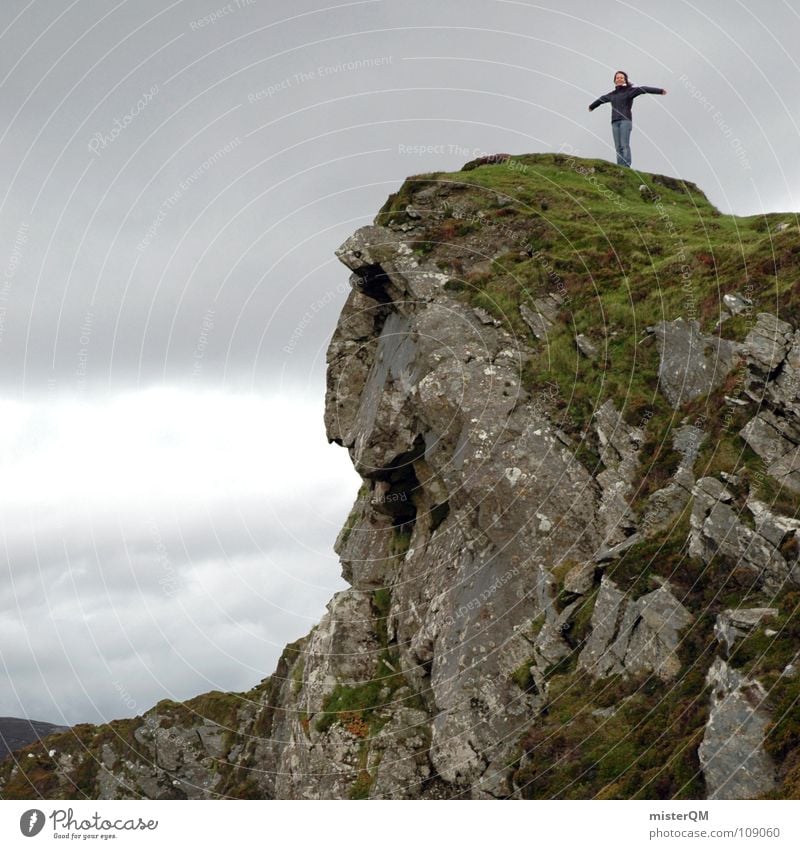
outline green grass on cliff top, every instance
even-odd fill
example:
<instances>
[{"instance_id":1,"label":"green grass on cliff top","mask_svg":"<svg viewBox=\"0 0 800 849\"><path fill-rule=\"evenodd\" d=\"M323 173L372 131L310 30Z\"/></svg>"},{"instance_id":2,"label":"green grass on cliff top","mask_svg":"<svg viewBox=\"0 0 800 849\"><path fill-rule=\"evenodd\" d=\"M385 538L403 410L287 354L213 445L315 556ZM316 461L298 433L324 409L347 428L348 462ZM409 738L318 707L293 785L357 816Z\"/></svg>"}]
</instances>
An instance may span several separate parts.
<instances>
[{"instance_id":1,"label":"green grass on cliff top","mask_svg":"<svg viewBox=\"0 0 800 849\"><path fill-rule=\"evenodd\" d=\"M741 392L733 385L675 412L658 389L659 358L654 337L645 330L662 320L698 320L703 332L742 342L762 310L800 326L800 232L796 215L788 213L743 217L721 214L694 184L665 176L641 173L602 161L546 154L519 156L498 164L467 165L463 171L410 177L382 208L376 223L416 224L407 237L421 259L450 275L446 288L455 298L492 313L530 352L521 378L527 391L546 399L563 430L581 437L599 406L610 397L629 424L645 426L652 447L642 481L654 480L671 450L671 430L687 416L715 434L716 443L700 458L710 472L731 471L757 459L730 426L720 434L717 420L725 411L723 394ZM521 316L520 307L552 293L565 298L557 319L544 340L536 340ZM753 303L748 311L717 325L725 309L723 295L739 294ZM576 350L575 335L584 334L598 350L597 358L587 359ZM583 460L591 467L598 459L586 441Z\"/></svg>"},{"instance_id":2,"label":"green grass on cliff top","mask_svg":"<svg viewBox=\"0 0 800 849\"><path fill-rule=\"evenodd\" d=\"M707 332L721 316L723 294L736 291L752 299L755 309L781 314L789 320L800 318L800 294L796 286L800 254L797 221L793 214L741 217L720 214L694 184L659 175L643 174L599 160L586 160L552 154L515 157L508 162L452 173L438 173L409 178L398 193L391 196L378 217L380 223L410 221L405 209L421 189L437 186L435 204L446 216L433 216L421 205L423 232L412 237L420 252L455 272L451 288L468 291L519 332L526 332L517 308L527 297L568 290L575 329L597 339L616 326L638 331L660 319L698 318ZM508 249L499 255L474 237L481 229L491 236L494 247ZM745 322L726 323L725 335L741 335ZM475 274L469 267L492 260L491 271ZM455 256L472 242L477 244L474 254ZM535 256L519 255L530 246Z\"/></svg>"}]
</instances>

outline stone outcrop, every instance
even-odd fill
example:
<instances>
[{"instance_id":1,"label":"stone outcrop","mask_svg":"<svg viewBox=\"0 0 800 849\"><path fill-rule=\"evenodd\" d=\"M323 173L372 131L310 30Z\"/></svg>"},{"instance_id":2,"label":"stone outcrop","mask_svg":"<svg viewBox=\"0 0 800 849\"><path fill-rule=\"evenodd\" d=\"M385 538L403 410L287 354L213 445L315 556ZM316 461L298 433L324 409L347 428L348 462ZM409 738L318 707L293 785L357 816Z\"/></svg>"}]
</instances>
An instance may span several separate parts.
<instances>
[{"instance_id":1,"label":"stone outcrop","mask_svg":"<svg viewBox=\"0 0 800 849\"><path fill-rule=\"evenodd\" d=\"M758 313L756 324L746 337L744 348L747 358L748 371L745 387L746 394L759 405L758 413L741 429L741 436L764 461L766 472L790 490L800 493L800 374L800 331L794 330L790 324L768 313Z\"/></svg>"},{"instance_id":2,"label":"stone outcrop","mask_svg":"<svg viewBox=\"0 0 800 849\"><path fill-rule=\"evenodd\" d=\"M629 426L615 409L612 400L607 400L596 413L594 424L600 448L600 456L605 468L596 477L603 491L598 512L604 526L604 542L608 547L618 544L636 530L636 524L630 505L633 488L633 480L639 464L639 449L644 437L643 431L639 428Z\"/></svg>"},{"instance_id":3,"label":"stone outcrop","mask_svg":"<svg viewBox=\"0 0 800 849\"><path fill-rule=\"evenodd\" d=\"M761 513L762 520L755 530L742 520L741 512L735 508L733 494L716 478L706 477L699 480L693 489L694 503L692 508L689 553L707 563L718 554L727 557L736 567L750 571L756 583L770 593L775 593L785 589L788 584L800 584L800 569L798 565L796 552L787 559L775 542L774 531L771 536L760 533L762 527L769 535L770 521Z\"/></svg>"},{"instance_id":4,"label":"stone outcrop","mask_svg":"<svg viewBox=\"0 0 800 849\"><path fill-rule=\"evenodd\" d=\"M647 499L645 512L639 525L640 532L645 535L651 535L663 530L673 521L682 514L690 500L695 482L694 467L701 446L705 440L704 432L695 425L685 424L676 429L672 438L673 447L682 457L675 473L667 485L656 491Z\"/></svg>"},{"instance_id":5,"label":"stone outcrop","mask_svg":"<svg viewBox=\"0 0 800 849\"><path fill-rule=\"evenodd\" d=\"M657 589L634 600L626 597L609 577L603 577L591 621L591 634L579 659L579 667L585 669L595 676L656 674L663 680L668 681L675 677L681 669L677 651L681 631L692 622L692 615L675 597L666 583Z\"/></svg>"},{"instance_id":6,"label":"stone outcrop","mask_svg":"<svg viewBox=\"0 0 800 849\"><path fill-rule=\"evenodd\" d=\"M776 608L763 607L761 608L749 608L727 609L717 616L714 628L714 634L717 640L728 655L738 640L745 636L765 619L773 618L779 613Z\"/></svg>"},{"instance_id":7,"label":"stone outcrop","mask_svg":"<svg viewBox=\"0 0 800 849\"><path fill-rule=\"evenodd\" d=\"M467 174L414 178L390 200L373 225L359 229L336 253L350 273L350 290L328 349L325 418L328 439L346 449L363 484L335 544L349 588L335 595L316 628L285 650L274 673L245 694L210 693L184 703L162 702L143 716L103 726L79 726L0 768L0 795L20 799L31 788L48 798L341 798L678 797L693 792L720 798L746 798L780 789L782 778L765 747L774 719L772 701L797 675L796 649L784 646L756 670L753 645L774 624L776 639L792 640L786 597L800 585L798 520L787 497L769 499L760 481L793 489L800 478L796 378L800 362L799 333L785 320L761 313L743 344L702 332L699 321L663 320L645 339L626 335L614 254L597 252L598 280L558 242L564 233L586 239L584 214L551 188L563 168L573 193L580 177L587 183L582 203L597 203L599 185L616 197L621 168L532 156L520 165L508 155L476 164ZM666 231L655 205L662 195L716 217L697 188L681 181L654 176L639 201L656 235ZM623 256L634 305L649 297L651 264L662 256L665 278L674 273L672 240L650 255L640 273ZM627 339L644 374L626 398L605 388ZM601 298L612 291L613 329L594 325L589 303ZM731 327L750 305L728 299ZM722 440L737 441L720 460L713 453ZM556 176L536 181L536 168L547 166ZM763 461L759 479L747 443Z\"/></svg>"},{"instance_id":8,"label":"stone outcrop","mask_svg":"<svg viewBox=\"0 0 800 849\"><path fill-rule=\"evenodd\" d=\"M766 691L758 682L744 677L718 657L708 671L707 684L712 690L710 714L704 736L698 752L710 799L752 799L771 790L775 782L775 767L763 748L766 731L771 719L766 706Z\"/></svg>"},{"instance_id":9,"label":"stone outcrop","mask_svg":"<svg viewBox=\"0 0 800 849\"><path fill-rule=\"evenodd\" d=\"M708 393L721 384L737 362L740 347L735 343L717 336L706 335L701 332L698 321L685 321L682 317L671 321L661 321L654 329L660 356L659 385L667 400L676 408L688 401Z\"/></svg>"}]
</instances>

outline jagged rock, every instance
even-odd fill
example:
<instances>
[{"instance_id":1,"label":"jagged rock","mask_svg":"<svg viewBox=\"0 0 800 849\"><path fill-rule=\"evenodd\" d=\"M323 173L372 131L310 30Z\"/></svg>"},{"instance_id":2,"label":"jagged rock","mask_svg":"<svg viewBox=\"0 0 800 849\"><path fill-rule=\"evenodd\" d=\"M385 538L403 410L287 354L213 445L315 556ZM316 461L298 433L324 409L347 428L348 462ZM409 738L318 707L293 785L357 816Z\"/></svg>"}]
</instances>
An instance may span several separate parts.
<instances>
[{"instance_id":1,"label":"jagged rock","mask_svg":"<svg viewBox=\"0 0 800 849\"><path fill-rule=\"evenodd\" d=\"M431 777L431 766L428 753L430 743L429 730L429 716L425 711L404 707L402 701L410 692L397 691L394 703L387 704L388 721L379 731L370 747L370 755L365 769L367 773L374 774L369 792L373 797L388 799L415 799L423 795L422 786Z\"/></svg>"},{"instance_id":2,"label":"jagged rock","mask_svg":"<svg viewBox=\"0 0 800 849\"><path fill-rule=\"evenodd\" d=\"M539 314L545 317L548 322L552 325L558 320L558 315L560 303L560 299L549 293L546 297L534 299L534 304Z\"/></svg>"},{"instance_id":3,"label":"jagged rock","mask_svg":"<svg viewBox=\"0 0 800 849\"><path fill-rule=\"evenodd\" d=\"M642 541L643 537L640 533L635 533L613 546L601 545L595 554L594 561L597 564L603 564L619 558L630 548Z\"/></svg>"},{"instance_id":4,"label":"jagged rock","mask_svg":"<svg viewBox=\"0 0 800 849\"><path fill-rule=\"evenodd\" d=\"M648 416L638 428L627 425L618 411L625 399L608 397L608 381L598 381L597 414L588 422L585 396L572 414L568 388L540 372L547 346L507 331L491 293L513 285L513 269L500 281L504 257L523 258L525 291L508 292L537 337L572 332L556 323L571 309L588 317L586 280L548 251L558 228L585 227L582 217L551 200L547 217L549 191L523 184L523 165L513 160L502 167L520 169L519 185L497 190L462 179L414 178L401 189L377 219L389 225L361 228L337 252L351 272L349 294L329 346L325 422L329 440L345 447L364 484L336 547L351 588L333 598L324 617L306 638L286 648L273 675L245 694L206 694L191 705L167 702L118 727L82 728L79 743L59 740L49 773L36 760L36 793L71 799L76 789L101 798L497 798L522 794L511 764L535 762L537 727L562 744L556 693L582 703L580 719L595 723L601 752L605 721L621 704L594 703L603 676L658 677L669 683L680 673L681 636L699 610L688 609L712 589L698 563L676 571L674 583L632 599L601 573L625 554L619 574L635 569L636 546L671 523L694 493L691 544L701 559L723 551L755 573L766 592L796 574L797 523L748 498L746 522L736 511L752 468L725 479L732 489L709 477L695 483L693 471L703 433L687 421L671 434L682 459L673 478L649 500L639 526L629 503L636 495ZM758 412L790 443L798 420L796 378L800 370L800 336L762 319L750 342L748 368L728 397L737 408L763 396ZM711 390L735 359L735 347L678 320L651 329L660 338L662 386L675 404ZM694 745L704 720L696 691L678 705L682 752ZM708 202L691 185L655 176L652 181L695 212ZM0 795L21 797L32 784L7 764L0 767ZM582 356L606 356L612 369L621 344L638 342L614 327L615 344L598 354L585 337L574 340ZM558 753L543 765L598 792L601 776L564 775L571 761ZM729 645L745 627L736 610L720 618L719 639ZM633 712L654 707L660 685L652 680L632 697ZM727 715L724 699L706 741L712 756ZM590 165L579 172L599 180L617 180L618 168ZM782 662L771 678L784 687L798 664ZM783 339L774 369L766 353L772 331ZM563 157L549 157L546 168L577 170ZM709 434L725 426L714 410L707 410ZM641 777L640 748L632 750L630 768ZM679 759L666 751L664 777L672 767ZM560 588L554 575L574 563ZM599 448L605 470L597 476L595 450ZM547 797L552 793L545 780L535 791ZM485 297L476 309L474 295L482 287ZM605 793L634 783L606 784ZM660 793L661 778L645 790Z\"/></svg>"},{"instance_id":5,"label":"jagged rock","mask_svg":"<svg viewBox=\"0 0 800 849\"><path fill-rule=\"evenodd\" d=\"M744 392L747 398L756 401L761 405L758 414L765 426L754 421L749 424L755 429L753 436L756 441L774 441L769 428L777 430L788 444L781 445L780 441L766 452L775 456L770 459L765 457L770 464L778 456L787 454L797 445L800 416L800 330L796 331L787 323L770 314L760 313L755 326L745 339L744 350L747 355L747 372L744 382Z\"/></svg>"},{"instance_id":6,"label":"jagged rock","mask_svg":"<svg viewBox=\"0 0 800 849\"><path fill-rule=\"evenodd\" d=\"M594 584L595 574L598 568L595 562L588 561L576 565L568 572L564 578L563 587L566 592L578 595L583 595L589 592L592 588Z\"/></svg>"},{"instance_id":7,"label":"jagged rock","mask_svg":"<svg viewBox=\"0 0 800 849\"><path fill-rule=\"evenodd\" d=\"M607 665L606 652L617 632L618 623L621 617L620 612L624 607L625 596L611 579L604 576L601 581L591 620L591 631L579 660L579 668L590 670L596 674L600 675Z\"/></svg>"},{"instance_id":8,"label":"jagged rock","mask_svg":"<svg viewBox=\"0 0 800 849\"><path fill-rule=\"evenodd\" d=\"M703 740L698 750L699 757L710 799L753 799L774 787L774 766L763 747L766 731L771 719L765 703L767 693L758 681L748 679L717 657L708 671L706 682L712 689L711 708Z\"/></svg>"},{"instance_id":9,"label":"jagged rock","mask_svg":"<svg viewBox=\"0 0 800 849\"><path fill-rule=\"evenodd\" d=\"M710 392L721 384L737 363L740 346L733 342L717 337L702 334L697 321L686 322L682 317L671 321L661 321L654 329L660 355L659 384L661 390L671 405L676 409L686 402Z\"/></svg>"},{"instance_id":10,"label":"jagged rock","mask_svg":"<svg viewBox=\"0 0 800 849\"><path fill-rule=\"evenodd\" d=\"M520 313L523 319L528 326L535 337L541 340L547 338L547 333L553 322L539 310L534 311L526 304L520 304Z\"/></svg>"},{"instance_id":11,"label":"jagged rock","mask_svg":"<svg viewBox=\"0 0 800 849\"><path fill-rule=\"evenodd\" d=\"M668 484L655 492L648 499L646 509L639 525L641 533L645 536L649 536L662 530L681 514L688 503L695 480L693 468L705 435L701 429L693 425L685 424L676 430L673 436L673 446L682 456L677 470Z\"/></svg>"},{"instance_id":12,"label":"jagged rock","mask_svg":"<svg viewBox=\"0 0 800 849\"><path fill-rule=\"evenodd\" d=\"M768 375L784 360L791 346L794 332L792 326L786 322L769 313L759 313L755 325L745 339L744 348L747 358L748 365L752 368Z\"/></svg>"},{"instance_id":13,"label":"jagged rock","mask_svg":"<svg viewBox=\"0 0 800 849\"><path fill-rule=\"evenodd\" d=\"M716 638L724 648L727 656L737 640L745 636L765 618L776 616L778 612L777 608L739 608L725 610L717 616L714 627L714 634Z\"/></svg>"},{"instance_id":14,"label":"jagged rock","mask_svg":"<svg viewBox=\"0 0 800 849\"><path fill-rule=\"evenodd\" d=\"M573 613L581 602L577 601L570 604L554 619L545 622L538 634L534 643L536 664L543 671L553 664L566 657L571 653L572 648L565 640L563 634L567 628Z\"/></svg>"},{"instance_id":15,"label":"jagged rock","mask_svg":"<svg viewBox=\"0 0 800 849\"><path fill-rule=\"evenodd\" d=\"M796 538L800 527L800 520L773 513L767 505L757 499L751 497L747 499L746 505L754 518L756 531L776 547L784 545L788 538Z\"/></svg>"},{"instance_id":16,"label":"jagged rock","mask_svg":"<svg viewBox=\"0 0 800 849\"><path fill-rule=\"evenodd\" d=\"M380 510L382 497L384 506L395 503L384 500L388 498L396 498L398 504L408 504L409 494L405 492L385 493L381 496L377 491L377 484L373 483L372 487L363 487L351 512L334 545L334 549L340 557L343 578L358 590L377 589L384 587L396 563L396 554L393 550L395 520L393 516Z\"/></svg>"},{"instance_id":17,"label":"jagged rock","mask_svg":"<svg viewBox=\"0 0 800 849\"><path fill-rule=\"evenodd\" d=\"M633 491L633 481L639 462L639 450L645 435L641 428L627 425L611 400L604 403L595 413L594 424L600 447L600 455L605 468L596 478L603 491L599 514L606 528L605 544L612 547L636 530L636 521L629 504Z\"/></svg>"},{"instance_id":18,"label":"jagged rock","mask_svg":"<svg viewBox=\"0 0 800 849\"><path fill-rule=\"evenodd\" d=\"M740 432L741 436L764 461L766 472L789 490L800 493L800 406L798 400L800 389L800 332L796 331L787 323L770 314L760 313L756 325L746 338L745 345L748 356L748 378L745 384L745 393L761 405L757 413Z\"/></svg>"},{"instance_id":19,"label":"jagged rock","mask_svg":"<svg viewBox=\"0 0 800 849\"><path fill-rule=\"evenodd\" d=\"M675 598L666 582L658 589L635 600L628 599L610 578L603 576L591 621L591 633L579 658L579 668L585 669L597 678L616 674L631 675L654 673L667 682L680 672L680 661L677 655L680 631L691 623L692 617L688 610Z\"/></svg>"},{"instance_id":20,"label":"jagged rock","mask_svg":"<svg viewBox=\"0 0 800 849\"><path fill-rule=\"evenodd\" d=\"M583 334L577 334L575 338L576 347L582 355L589 359L596 359L598 355L597 347Z\"/></svg>"},{"instance_id":21,"label":"jagged rock","mask_svg":"<svg viewBox=\"0 0 800 849\"><path fill-rule=\"evenodd\" d=\"M799 582L800 574L796 561L790 564L769 540L740 521L731 504L733 496L716 478L707 477L699 480L693 489L694 503L690 519L689 555L700 558L707 563L717 554L728 557L736 567L750 570L767 592L777 592L784 588L787 581Z\"/></svg>"},{"instance_id":22,"label":"jagged rock","mask_svg":"<svg viewBox=\"0 0 800 849\"><path fill-rule=\"evenodd\" d=\"M751 419L739 433L748 444L766 463L766 470L769 475L794 492L800 492L800 422L791 422L769 410L763 410Z\"/></svg>"},{"instance_id":23,"label":"jagged rock","mask_svg":"<svg viewBox=\"0 0 800 849\"><path fill-rule=\"evenodd\" d=\"M584 517L597 511L597 492L586 469L575 459L571 440L552 425L543 409L520 391L519 360L512 338L503 329L475 321L473 310L452 300L443 305L418 297L426 294L403 280L426 272L424 265L408 270L398 235L367 229L345 244L339 254L365 281L358 290L381 305L393 298L389 313L376 324L369 354L349 368L350 341L349 328L339 324L331 345L327 410L337 409L339 393L361 400L336 417L328 414L329 435L348 447L357 470L368 480L391 483L395 492L407 492L417 511L408 521L411 535L405 555L396 560L390 633L397 642L403 669L415 687L428 688L437 710L431 721L430 763L441 780L455 787L473 787L476 794L497 792L479 781L507 756L516 730L522 727L540 700L534 692L521 697L511 675L535 653L542 657L558 650L558 640L543 644L549 625L535 650L513 624L521 619L535 620L549 606L548 591L530 593L531 574L542 574L567 551L575 560L590 560L599 543L599 526ZM543 323L557 317L559 300L548 296L534 302ZM342 552L352 564L364 558L354 556L352 531ZM354 525L366 528L372 520L365 512ZM366 242L373 237L382 240L377 253ZM447 505L443 522L435 521L441 504ZM514 621L498 613L514 608ZM373 584L384 577L378 572L367 577Z\"/></svg>"},{"instance_id":24,"label":"jagged rock","mask_svg":"<svg viewBox=\"0 0 800 849\"><path fill-rule=\"evenodd\" d=\"M730 314L734 316L749 310L752 302L737 293L728 293L723 296L723 301Z\"/></svg>"}]
</instances>

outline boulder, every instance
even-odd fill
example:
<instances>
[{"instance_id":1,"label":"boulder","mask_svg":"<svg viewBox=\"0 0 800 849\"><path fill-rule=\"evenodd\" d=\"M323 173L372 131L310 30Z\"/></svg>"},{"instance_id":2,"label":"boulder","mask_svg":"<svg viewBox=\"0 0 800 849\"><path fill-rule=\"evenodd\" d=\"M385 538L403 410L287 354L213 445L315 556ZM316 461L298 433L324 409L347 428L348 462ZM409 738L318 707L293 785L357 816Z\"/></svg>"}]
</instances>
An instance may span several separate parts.
<instances>
[{"instance_id":1,"label":"boulder","mask_svg":"<svg viewBox=\"0 0 800 849\"><path fill-rule=\"evenodd\" d=\"M655 334L660 355L659 376L659 387L671 405L676 409L686 402L709 393L720 385L738 362L740 347L737 343L717 337L702 334L697 321L686 322L682 317L671 321L662 321L655 326Z\"/></svg>"},{"instance_id":2,"label":"boulder","mask_svg":"<svg viewBox=\"0 0 800 849\"><path fill-rule=\"evenodd\" d=\"M753 799L771 790L775 782L775 767L763 747L765 736L771 717L766 705L766 692L759 682L745 677L718 657L710 666L706 679L707 686L712 688L710 713L698 754L710 799Z\"/></svg>"},{"instance_id":3,"label":"boulder","mask_svg":"<svg viewBox=\"0 0 800 849\"><path fill-rule=\"evenodd\" d=\"M667 581L658 589L634 600L627 598L610 578L603 576L591 621L591 633L579 658L579 668L585 669L596 678L614 675L640 675L654 673L667 682L680 672L680 661L677 654L680 631L691 623L693 618L689 612L674 596Z\"/></svg>"}]
</instances>

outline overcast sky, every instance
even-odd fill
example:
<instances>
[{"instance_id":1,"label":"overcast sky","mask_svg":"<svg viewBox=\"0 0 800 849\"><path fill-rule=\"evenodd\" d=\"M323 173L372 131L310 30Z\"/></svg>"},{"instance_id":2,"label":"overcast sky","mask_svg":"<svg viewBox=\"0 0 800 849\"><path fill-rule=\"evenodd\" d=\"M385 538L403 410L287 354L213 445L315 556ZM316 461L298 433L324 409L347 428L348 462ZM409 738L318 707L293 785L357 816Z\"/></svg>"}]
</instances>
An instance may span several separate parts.
<instances>
[{"instance_id":1,"label":"overcast sky","mask_svg":"<svg viewBox=\"0 0 800 849\"><path fill-rule=\"evenodd\" d=\"M246 689L270 673L283 644L307 632L342 581L331 546L359 487L345 450L326 443L322 424L325 350L347 291L347 273L332 253L350 232L371 220L389 193L410 173L457 168L480 153L568 151L613 160L608 107L589 114L587 103L611 89L614 69L627 70L633 83L666 87L669 96L638 98L634 110L633 166L696 181L722 211L744 214L797 209L800 15L788 2L553 0L537 3L514 0L366 0L344 3L195 0L5 0L0 28L0 267L0 524L4 539L0 586L0 714L71 723L137 714L162 697L181 699L211 689Z\"/></svg>"}]
</instances>

